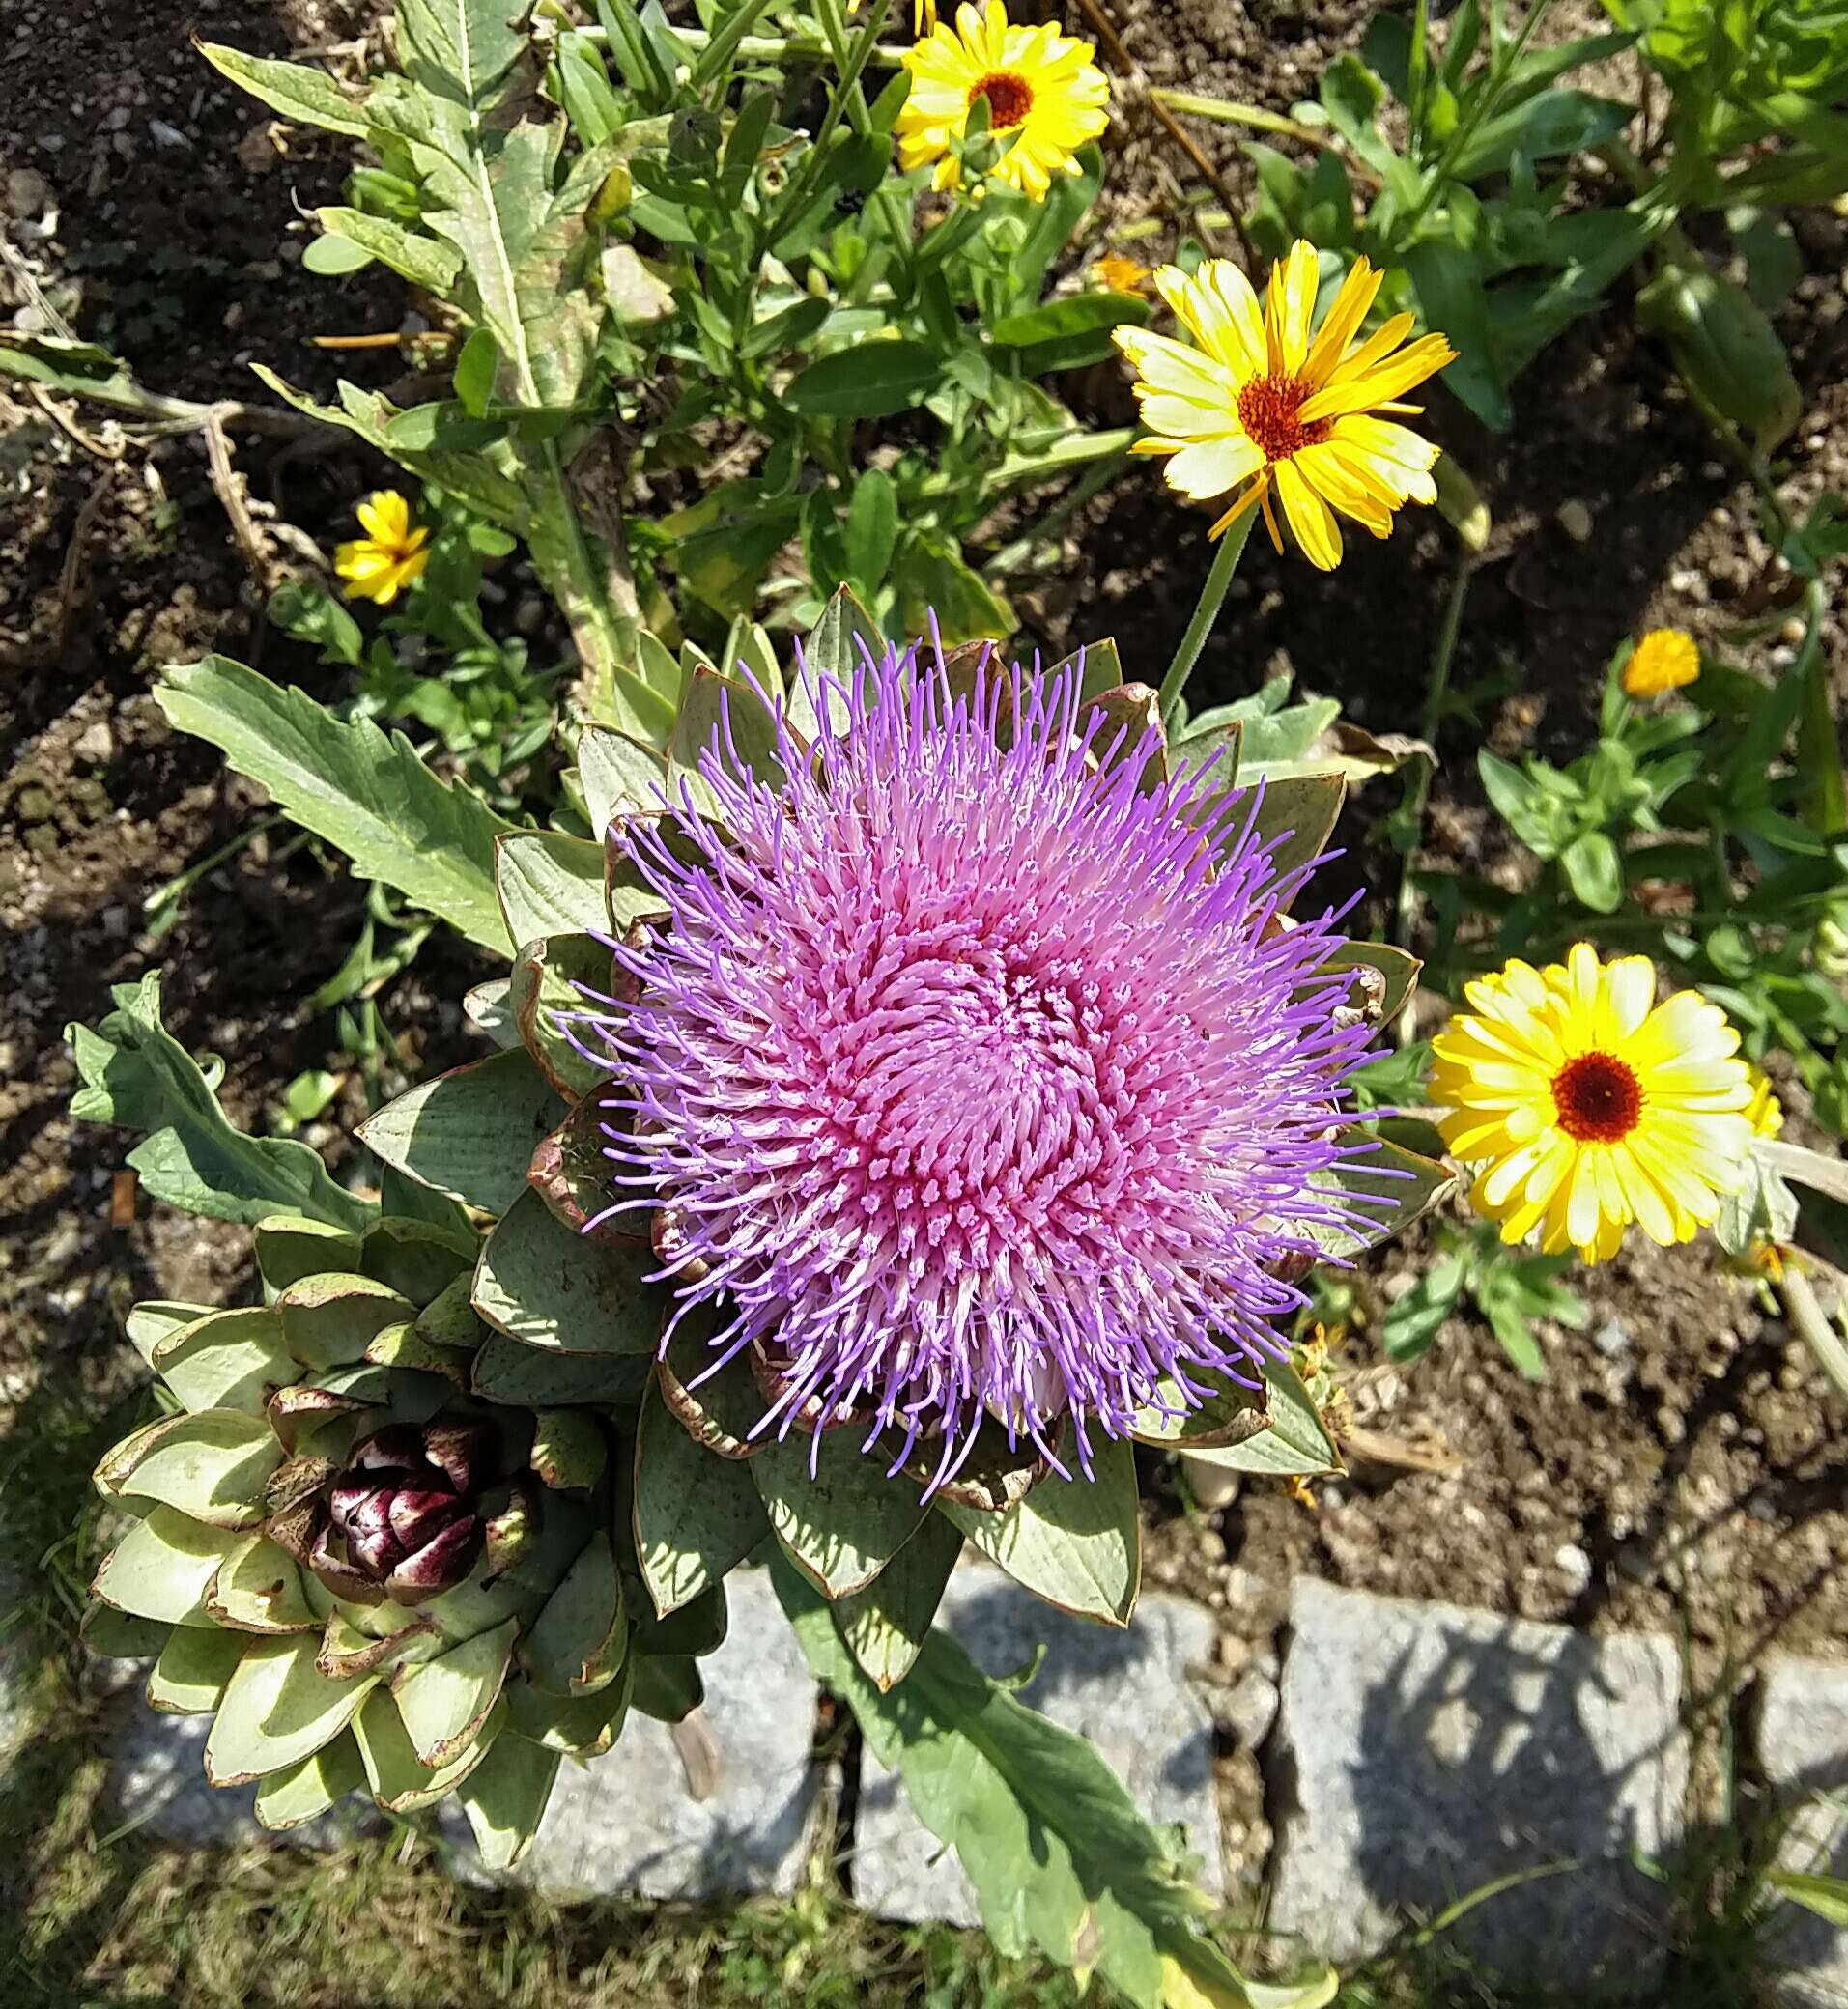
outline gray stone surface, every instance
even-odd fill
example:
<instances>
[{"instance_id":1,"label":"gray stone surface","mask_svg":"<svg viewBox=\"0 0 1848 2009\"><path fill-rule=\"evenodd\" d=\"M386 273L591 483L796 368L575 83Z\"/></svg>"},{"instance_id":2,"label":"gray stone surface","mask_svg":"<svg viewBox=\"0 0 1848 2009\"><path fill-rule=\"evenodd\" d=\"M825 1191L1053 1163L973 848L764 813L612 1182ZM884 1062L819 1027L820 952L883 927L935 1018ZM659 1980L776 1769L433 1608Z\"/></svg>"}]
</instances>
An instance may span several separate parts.
<instances>
[{"instance_id":1,"label":"gray stone surface","mask_svg":"<svg viewBox=\"0 0 1848 2009\"><path fill-rule=\"evenodd\" d=\"M953 1572L939 1619L989 1675L1016 1673L1045 1645L1045 1660L1019 1699L1092 1740L1149 1819L1184 1825L1188 1847L1202 1858L1201 1882L1215 1895L1224 1887L1209 1716L1187 1670L1211 1658L1215 1627L1209 1613L1180 1599L1151 1594L1142 1599L1127 1631L1100 1627L1061 1614L987 1566L965 1565ZM898 1780L867 1752L863 1764L851 1877L855 1899L871 1912L907 1920L941 1918L963 1925L980 1922L974 1895L955 1858L917 1821Z\"/></svg>"},{"instance_id":2,"label":"gray stone surface","mask_svg":"<svg viewBox=\"0 0 1848 2009\"><path fill-rule=\"evenodd\" d=\"M1789 1868L1848 1878L1848 1821L1816 1802L1817 1794L1848 1795L1848 1666L1777 1655L1764 1667L1757 1723L1757 1755L1760 1771L1794 1817L1780 1858ZM1783 1908L1770 1955L1786 1969L1779 1986L1780 1998L1803 2009L1841 2009L1848 2004L1848 1934L1793 1905Z\"/></svg>"},{"instance_id":3,"label":"gray stone surface","mask_svg":"<svg viewBox=\"0 0 1848 2009\"><path fill-rule=\"evenodd\" d=\"M1276 1749L1267 1769L1281 1809L1270 1921L1339 1963L1379 1947L1408 1912L1429 1916L1493 1879L1525 1868L1576 1858L1580 1868L1532 1882L1481 1904L1456 1929L1458 1938L1488 1967L1573 1986L1635 1975L1665 1939L1667 1893L1634 1868L1630 1857L1670 1855L1679 1843L1689 1755L1678 1721L1680 1677L1674 1643L1658 1635L1595 1636L1443 1604L1376 1597L1300 1579L1294 1588Z\"/></svg>"},{"instance_id":4,"label":"gray stone surface","mask_svg":"<svg viewBox=\"0 0 1848 2009\"><path fill-rule=\"evenodd\" d=\"M156 1712L148 1707L136 1681L131 1704L113 1742L110 1792L124 1821L161 1839L192 1846L228 1846L254 1840L300 1848L328 1849L387 1825L377 1811L355 1797L303 1826L278 1834L263 1828L255 1817L256 1786L218 1790L208 1783L204 1771L204 1748L213 1719L206 1716L179 1716Z\"/></svg>"},{"instance_id":5,"label":"gray stone surface","mask_svg":"<svg viewBox=\"0 0 1848 2009\"><path fill-rule=\"evenodd\" d=\"M689 1797L683 1766L667 1726L633 1712L615 1750L588 1766L563 1765L537 1838L514 1874L516 1880L559 1897L636 1892L659 1899L769 1891L788 1896L800 1882L817 1795L818 1775L810 1759L816 1719L816 1695L804 1659L764 1571L750 1570L728 1578L729 1630L725 1645L701 1663L707 1689L704 1720L719 1747L720 1767L715 1792L702 1802ZM466 1818L445 1802L444 1826L460 1839L467 1836Z\"/></svg>"}]
</instances>

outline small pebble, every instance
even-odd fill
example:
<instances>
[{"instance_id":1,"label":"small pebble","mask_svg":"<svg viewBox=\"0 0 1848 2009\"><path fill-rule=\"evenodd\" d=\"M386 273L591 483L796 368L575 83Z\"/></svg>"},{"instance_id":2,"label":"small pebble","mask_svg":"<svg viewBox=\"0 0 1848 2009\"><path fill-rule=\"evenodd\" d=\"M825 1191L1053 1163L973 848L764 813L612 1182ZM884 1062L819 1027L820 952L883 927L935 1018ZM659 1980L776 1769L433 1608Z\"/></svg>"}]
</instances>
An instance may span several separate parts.
<instances>
[{"instance_id":1,"label":"small pebble","mask_svg":"<svg viewBox=\"0 0 1848 2009\"><path fill-rule=\"evenodd\" d=\"M1581 1545L1570 1542L1561 1545L1555 1553L1554 1563L1572 1595L1581 1595L1590 1585L1593 1573L1592 1559Z\"/></svg>"},{"instance_id":2,"label":"small pebble","mask_svg":"<svg viewBox=\"0 0 1848 2009\"><path fill-rule=\"evenodd\" d=\"M1555 519L1567 536L1577 543L1587 543L1593 534L1594 525L1591 511L1581 500L1571 499L1560 505Z\"/></svg>"}]
</instances>

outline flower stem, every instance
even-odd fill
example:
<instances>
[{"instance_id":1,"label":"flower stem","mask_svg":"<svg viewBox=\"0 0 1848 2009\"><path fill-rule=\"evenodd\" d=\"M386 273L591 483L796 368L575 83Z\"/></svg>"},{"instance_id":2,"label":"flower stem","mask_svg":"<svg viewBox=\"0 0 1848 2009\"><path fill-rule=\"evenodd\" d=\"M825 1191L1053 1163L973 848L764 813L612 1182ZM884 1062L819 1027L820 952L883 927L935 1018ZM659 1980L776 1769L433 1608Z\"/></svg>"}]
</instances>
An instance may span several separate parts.
<instances>
[{"instance_id":1,"label":"flower stem","mask_svg":"<svg viewBox=\"0 0 1848 2009\"><path fill-rule=\"evenodd\" d=\"M1793 1326L1809 1347L1819 1367L1838 1394L1848 1398L1848 1343L1825 1313L1808 1281L1796 1267L1787 1264L1782 1286L1785 1308Z\"/></svg>"},{"instance_id":2,"label":"flower stem","mask_svg":"<svg viewBox=\"0 0 1848 2009\"><path fill-rule=\"evenodd\" d=\"M1220 612L1259 510L1255 501L1229 528L1222 539L1191 620L1163 679L1158 693L1160 717L1165 726L1177 718L1184 688Z\"/></svg>"}]
</instances>

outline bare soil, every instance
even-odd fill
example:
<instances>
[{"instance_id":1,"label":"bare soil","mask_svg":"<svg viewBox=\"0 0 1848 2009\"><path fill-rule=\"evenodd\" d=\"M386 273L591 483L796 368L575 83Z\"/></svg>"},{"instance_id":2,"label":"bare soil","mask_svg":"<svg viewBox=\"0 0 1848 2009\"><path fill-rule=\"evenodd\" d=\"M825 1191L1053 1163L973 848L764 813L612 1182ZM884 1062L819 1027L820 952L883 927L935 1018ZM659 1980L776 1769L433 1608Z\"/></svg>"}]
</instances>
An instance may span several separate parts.
<instances>
[{"instance_id":1,"label":"bare soil","mask_svg":"<svg viewBox=\"0 0 1848 2009\"><path fill-rule=\"evenodd\" d=\"M240 1233L146 1210L130 1228L109 1226L110 1185L128 1142L69 1121L65 1023L103 1012L108 984L164 968L170 1027L190 1046L223 1054L233 1113L260 1126L287 1079L328 1056L334 1034L299 1002L339 964L359 923L360 894L310 848L272 832L203 876L156 941L143 904L167 878L209 857L262 812L206 747L170 735L148 692L160 667L218 648L327 695L329 674L255 624L255 596L191 437L110 460L16 389L0 393L0 1399L23 1407L58 1389L105 1398L131 1374L119 1314L136 1296L227 1299L249 1284ZM1848 1656L1848 1417L1746 1287L1716 1277L1707 1250L1632 1246L1579 1285L1594 1314L1586 1333L1548 1332L1549 1380L1523 1381L1475 1318L1455 1318L1413 1372L1382 1367L1364 1332L1344 1352L1365 1428L1432 1453L1443 1471L1364 1463L1309 1508L1255 1486L1218 1515L1189 1517L1152 1472L1149 1572L1224 1612L1223 1681L1272 1652L1293 1574L1585 1625L1685 1629L1706 1682L1775 1648ZM396 326L403 303L374 276L330 284L300 272L300 210L337 195L341 143L277 131L195 58L187 33L363 64L367 6L26 0L0 38L3 227L54 281L48 306L120 353L156 388L197 397L238 390L251 357L324 394L336 373L311 333ZM1517 430L1497 439L1439 393L1430 423L1481 487L1496 526L1474 579L1454 677L1464 686L1512 661L1523 673L1489 726L1497 749L1581 745L1606 660L1621 637L1667 622L1714 638L1748 609L1769 560L1749 491L1721 459L1619 294L1545 354L1517 387ZM1457 556L1444 524L1409 512L1390 544L1358 537L1332 580L1254 543L1196 687L1205 701L1239 694L1283 665L1374 729L1405 729L1415 716ZM1132 477L1086 511L1069 573L1021 602L1048 646L1115 632L1136 663L1160 664L1180 635L1208 560L1203 524ZM1367 21L1363 5L1146 0L1117 14L1152 76L1286 110ZM1792 499L1848 485L1848 226L1820 212L1799 223L1807 269L1782 321L1810 407L1785 453ZM327 543L379 471L361 453L245 439L238 461L253 494ZM415 1073L469 1052L455 1005L471 968L466 950L435 948L379 1001ZM1468 731L1445 739L1428 842L1438 862L1480 867L1482 813ZM1117 215L1163 214L1171 161L1144 112L1123 121ZM1390 891L1399 866L1377 831L1395 790L1363 795L1345 834L1359 872ZM1420 1240L1390 1250L1367 1283L1377 1316L1422 1259ZM1254 1770L1231 1775L1236 1848L1262 1853ZM1073 392L1101 420L1121 411L1122 386L1093 379ZM1232 137L1202 135L1236 188L1247 183ZM44 312L0 269L0 312ZM1576 542L1558 519L1568 501L1588 510L1592 535ZM1839 624L1828 636L1837 677L1848 681L1848 642ZM1777 641L1745 660L1778 668Z\"/></svg>"}]
</instances>

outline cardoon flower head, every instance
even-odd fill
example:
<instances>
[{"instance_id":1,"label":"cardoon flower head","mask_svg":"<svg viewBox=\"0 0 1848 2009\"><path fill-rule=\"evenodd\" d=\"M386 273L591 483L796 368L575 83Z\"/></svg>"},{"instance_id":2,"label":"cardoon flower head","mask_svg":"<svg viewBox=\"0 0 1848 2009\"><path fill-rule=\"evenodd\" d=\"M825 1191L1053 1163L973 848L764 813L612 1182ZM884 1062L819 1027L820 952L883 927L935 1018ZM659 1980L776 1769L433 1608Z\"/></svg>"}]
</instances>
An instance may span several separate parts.
<instances>
[{"instance_id":1,"label":"cardoon flower head","mask_svg":"<svg viewBox=\"0 0 1848 2009\"><path fill-rule=\"evenodd\" d=\"M1294 925L1281 918L1311 866L1282 870L1253 826L1257 793L1228 794L1209 773L1161 780L1120 728L1081 703L1077 676L957 678L915 650L808 687L827 729L810 749L779 715L777 761L749 776L724 732L666 819L630 825L625 843L670 919L616 949L635 1000L595 1022L625 1081L602 1104L615 1199L601 1219L648 1207L679 1320L696 1306L716 1314L715 1363L751 1348L775 1398L760 1429L858 1422L901 1463L927 1438L936 1486L955 1473L987 1414L1058 1464L1063 1418L1086 1470L1089 1429L1122 1436L1142 1411L1195 1402L1189 1368L1243 1372L1283 1349L1273 1323L1304 1302L1295 1285L1323 1230L1352 1227L1351 1203L1324 1176L1354 1147L1335 1142L1341 1089L1372 1036L1343 1005L1350 978L1324 968L1340 942L1331 914Z\"/></svg>"}]
</instances>

